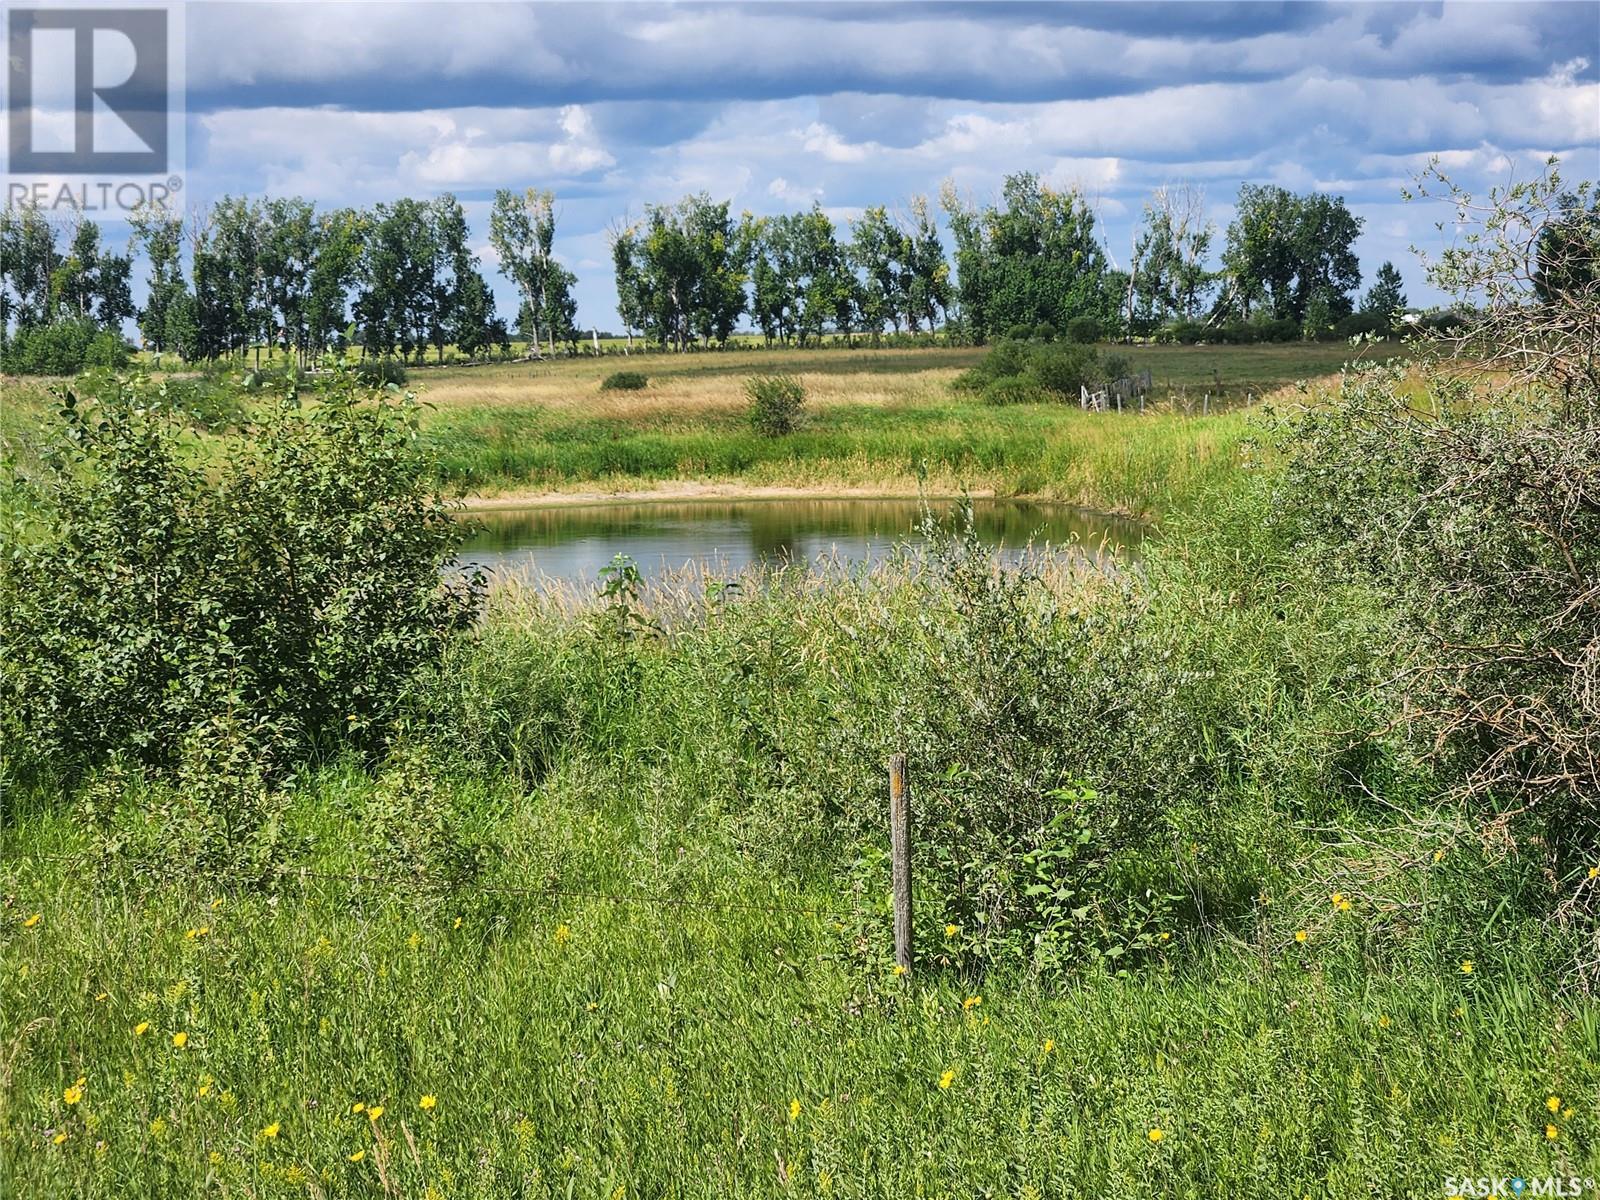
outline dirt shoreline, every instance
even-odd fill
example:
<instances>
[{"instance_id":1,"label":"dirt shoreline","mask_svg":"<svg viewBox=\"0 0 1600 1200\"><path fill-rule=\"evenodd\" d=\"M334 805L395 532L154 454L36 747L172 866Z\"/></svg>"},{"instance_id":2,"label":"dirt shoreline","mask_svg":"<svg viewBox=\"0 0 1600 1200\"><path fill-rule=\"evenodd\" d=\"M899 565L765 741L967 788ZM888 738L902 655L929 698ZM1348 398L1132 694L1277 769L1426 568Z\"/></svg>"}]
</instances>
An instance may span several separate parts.
<instances>
[{"instance_id":1,"label":"dirt shoreline","mask_svg":"<svg viewBox=\"0 0 1600 1200\"><path fill-rule=\"evenodd\" d=\"M663 482L647 488L599 491L595 490L564 492L511 492L493 495L472 494L463 498L465 510L479 512L509 509L563 507L708 500L866 499L958 499L959 491L919 490L915 487L784 486L684 480ZM993 499L994 489L972 489L965 493L975 499ZM1055 503L1048 500L1035 500L1040 503Z\"/></svg>"}]
</instances>

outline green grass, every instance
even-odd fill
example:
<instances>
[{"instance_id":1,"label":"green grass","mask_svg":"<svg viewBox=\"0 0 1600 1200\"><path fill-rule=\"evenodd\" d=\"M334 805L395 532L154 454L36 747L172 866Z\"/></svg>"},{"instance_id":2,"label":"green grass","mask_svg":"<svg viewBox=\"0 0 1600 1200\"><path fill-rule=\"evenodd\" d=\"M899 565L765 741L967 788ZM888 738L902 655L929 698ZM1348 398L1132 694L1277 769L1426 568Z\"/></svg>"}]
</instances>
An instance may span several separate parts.
<instances>
[{"instance_id":1,"label":"green grass","mask_svg":"<svg viewBox=\"0 0 1600 1200\"><path fill-rule=\"evenodd\" d=\"M1592 1174L1596 1168L1596 1014L1555 1001L1512 958L1391 973L1362 966L1358 933L1369 912L1301 947L1286 922L1268 922L1238 951L1180 940L1160 962L1122 979L1091 971L1053 986L1005 976L968 982L936 965L908 981L892 975L881 942L864 957L829 919L785 911L844 899L826 886L783 886L698 826L684 867L670 843L646 853L631 809L568 783L513 802L498 833L515 853L494 881L509 887L571 879L582 890L700 897L682 906L486 892L436 902L368 886L316 881L268 897L199 878L172 888L129 888L41 862L33 852L74 842L55 822L30 826L9 849L3 995L10 1075L2 1130L6 1194L149 1197L209 1194L302 1195L416 1195L786 1195L1023 1194L1424 1196L1452 1173ZM331 840L342 831L330 816L358 802L364 782L335 776L308 792L303 820ZM1543 1103L1553 1093L1577 1111L1551 1118ZM350 1111L356 1102L386 1109L377 1123ZM80 1076L87 1084L77 1105L62 1098ZM774 905L772 913L716 905Z\"/></svg>"},{"instance_id":2,"label":"green grass","mask_svg":"<svg viewBox=\"0 0 1600 1200\"><path fill-rule=\"evenodd\" d=\"M984 351L930 348L906 350L750 350L722 353L619 355L542 363L414 371L411 384L432 406L424 433L448 487L479 493L635 488L683 480L890 491L983 489L1147 516L1187 505L1235 467L1248 424L1239 413L1245 402L1336 371L1352 352L1346 345L1311 344L1278 346L1126 348L1135 368L1152 370L1157 391L1146 414L1086 414L1069 404L995 409L953 391L949 382ZM741 385L746 376L775 370L799 375L811 393L802 429L786 438L761 438L749 427ZM51 402L46 381L9 381L0 434L13 457L25 465ZM600 393L600 381L620 365L640 369L651 381L644 392ZM1218 411L1201 415L1207 392Z\"/></svg>"},{"instance_id":3,"label":"green grass","mask_svg":"<svg viewBox=\"0 0 1600 1200\"><path fill-rule=\"evenodd\" d=\"M1297 946L1280 926L1240 953L1179 945L1163 963L1123 980L1095 973L1052 988L1007 978L967 984L937 969L908 981L860 960L828 921L805 916L555 898L476 896L436 905L341 884L312 884L269 898L206 884L131 892L10 856L3 994L9 1067L3 1124L5 1194L146 1197L211 1194L369 1196L1028 1195L1431 1196L1447 1175L1595 1173L1597 1020L1554 1001L1510 962L1481 963L1473 976L1365 972L1347 947ZM540 848L503 877L533 883L569 855L595 867L590 886L635 891L638 850L606 803L554 787L513 807L505 836ZM701 832L673 888L729 903L838 904L825 889L782 889ZM359 783L332 779L312 799L334 810ZM1554 1093L1577 1112L1551 1118L1543 1102ZM87 1084L77 1105L62 1097L80 1076ZM36 828L29 840L56 844L55 828ZM350 1109L381 1104L378 1122Z\"/></svg>"},{"instance_id":4,"label":"green grass","mask_svg":"<svg viewBox=\"0 0 1600 1200\"><path fill-rule=\"evenodd\" d=\"M427 421L428 440L451 484L470 491L534 491L592 486L619 488L705 478L759 485L877 487L902 491L922 483L940 490L987 489L1001 495L1025 495L1144 515L1186 505L1234 468L1247 425L1241 411L1247 401L1335 371L1351 352L1344 346L1313 345L1277 347L1145 347L1128 352L1136 369L1150 368L1158 389L1146 413L1084 413L1074 405L986 406L949 388L951 378L980 354L974 350L774 352L648 358L653 398L630 406L584 404L601 368L586 362L540 366L519 401L514 367L442 378L433 392L447 396ZM752 373L777 368L804 378L812 398L800 431L782 438L761 438L750 428L736 391L737 381ZM1215 412L1203 414L1209 392Z\"/></svg>"},{"instance_id":5,"label":"green grass","mask_svg":"<svg viewBox=\"0 0 1600 1200\"><path fill-rule=\"evenodd\" d=\"M1092 963L1052 976L977 966L942 928L939 806L963 776L988 781L1020 747L961 741L988 703L885 671L879 647L901 657L940 615L930 597L887 569L854 584L802 581L715 604L689 579L644 602L671 635L619 641L585 597L507 592L441 681L444 714L413 731L431 744L424 808L488 851L483 875L460 887L395 876L394 825L380 822L389 776L340 763L303 774L274 827L286 873L274 888L207 866L215 831L185 817L181 790L126 793L113 828L134 847L104 863L75 805L47 796L17 808L5 830L0 937L0 1186L6 1195L167 1196L1151 1196L1432 1196L1448 1175L1593 1175L1600 1166L1600 1012L1553 989L1546 933L1513 900L1524 868L1456 831L1316 782L1313 725L1338 727L1316 695L1349 673L1342 641L1372 636L1349 599L1286 591L1283 570L1247 546L1148 611L1184 626L1172 646L1126 643L1191 680L1151 728L1218 765L1211 790L1164 813L1150 866L1194 881L1214 907L1174 912L1163 938L1120 973ZM881 751L928 722L943 741L914 755L921 969L896 977L885 900L861 854L883 843ZM1065 638L1098 592L1066 576L1052 579ZM1130 767L1171 751L1138 742L1105 750ZM1218 604L1246 579L1262 587L1260 603ZM954 775L916 765L946 752L970 768Z\"/></svg>"}]
</instances>

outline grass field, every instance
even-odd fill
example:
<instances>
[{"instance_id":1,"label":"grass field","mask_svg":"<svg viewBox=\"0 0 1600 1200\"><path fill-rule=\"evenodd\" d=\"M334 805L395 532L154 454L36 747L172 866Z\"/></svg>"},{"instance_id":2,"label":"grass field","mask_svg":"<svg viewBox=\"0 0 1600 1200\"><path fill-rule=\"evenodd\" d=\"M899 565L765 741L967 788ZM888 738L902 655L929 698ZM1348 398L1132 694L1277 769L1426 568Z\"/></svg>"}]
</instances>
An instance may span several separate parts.
<instances>
[{"instance_id":1,"label":"grass field","mask_svg":"<svg viewBox=\"0 0 1600 1200\"><path fill-rule=\"evenodd\" d=\"M417 379L434 411L426 422L429 438L450 483L478 493L632 488L660 481L706 479L761 485L839 487L907 492L921 486L947 494L966 488L1052 499L1144 516L1183 503L1231 467L1246 427L1238 412L1250 401L1274 394L1296 403L1295 382L1325 379L1349 359L1350 347L1314 345L1283 347L1145 347L1129 352L1135 369L1151 369L1156 389L1146 414L1084 413L1075 406L1037 405L998 410L952 390L950 382L982 353L961 350L765 352L640 359L651 385L641 392L599 392L600 379L619 365L613 359L446 370ZM793 373L807 388L808 419L797 433L781 439L762 438L747 426L743 380L764 371Z\"/></svg>"},{"instance_id":2,"label":"grass field","mask_svg":"<svg viewBox=\"0 0 1600 1200\"><path fill-rule=\"evenodd\" d=\"M1345 344L1229 347L1135 347L1127 351L1135 370L1150 369L1156 386L1146 414L1084 413L1074 405L986 406L949 385L984 352L952 349L765 351L642 356L413 370L409 384L430 407L424 433L448 487L480 495L635 489L663 482L694 480L761 485L952 494L964 489L1043 498L1143 516L1180 506L1231 470L1247 427L1242 408L1267 396L1298 404L1297 381L1327 380L1352 356ZM751 374L792 373L806 386L808 416L801 429L786 438L762 438L748 426L743 383ZM47 382L10 380L0 430L8 445L23 453L50 402ZM640 392L601 392L603 376L625 367L646 372L651 385Z\"/></svg>"}]
</instances>

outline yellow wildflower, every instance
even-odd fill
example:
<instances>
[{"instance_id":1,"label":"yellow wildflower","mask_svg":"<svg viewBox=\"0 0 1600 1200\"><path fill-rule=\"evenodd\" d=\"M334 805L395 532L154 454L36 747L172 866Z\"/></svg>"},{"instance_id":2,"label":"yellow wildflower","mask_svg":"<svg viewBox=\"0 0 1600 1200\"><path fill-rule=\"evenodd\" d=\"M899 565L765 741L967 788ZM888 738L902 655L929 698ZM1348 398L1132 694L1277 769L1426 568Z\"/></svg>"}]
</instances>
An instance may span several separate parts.
<instances>
[{"instance_id":1,"label":"yellow wildflower","mask_svg":"<svg viewBox=\"0 0 1600 1200\"><path fill-rule=\"evenodd\" d=\"M1345 899L1342 893L1337 891L1332 893L1330 898L1332 906L1336 908L1341 906Z\"/></svg>"},{"instance_id":2,"label":"yellow wildflower","mask_svg":"<svg viewBox=\"0 0 1600 1200\"><path fill-rule=\"evenodd\" d=\"M896 963L893 969L892 974L897 977L903 976L907 973L908 969L904 964Z\"/></svg>"},{"instance_id":3,"label":"yellow wildflower","mask_svg":"<svg viewBox=\"0 0 1600 1200\"><path fill-rule=\"evenodd\" d=\"M1547 1140L1555 1140L1559 1135L1559 1131L1555 1125L1547 1124L1545 1128L1545 1136Z\"/></svg>"},{"instance_id":4,"label":"yellow wildflower","mask_svg":"<svg viewBox=\"0 0 1600 1200\"><path fill-rule=\"evenodd\" d=\"M453 928L459 930L463 924L463 917L459 916L454 918L453 924Z\"/></svg>"},{"instance_id":5,"label":"yellow wildflower","mask_svg":"<svg viewBox=\"0 0 1600 1200\"><path fill-rule=\"evenodd\" d=\"M281 1124L277 1122L273 1122L263 1128L260 1132L260 1138L263 1140L272 1140L277 1138L281 1129Z\"/></svg>"},{"instance_id":6,"label":"yellow wildflower","mask_svg":"<svg viewBox=\"0 0 1600 1200\"><path fill-rule=\"evenodd\" d=\"M94 998L96 1002L103 1002L108 999L108 993L103 991L96 994Z\"/></svg>"},{"instance_id":7,"label":"yellow wildflower","mask_svg":"<svg viewBox=\"0 0 1600 1200\"><path fill-rule=\"evenodd\" d=\"M1346 898L1340 901L1338 908L1340 912L1349 912L1352 906L1350 900Z\"/></svg>"},{"instance_id":8,"label":"yellow wildflower","mask_svg":"<svg viewBox=\"0 0 1600 1200\"><path fill-rule=\"evenodd\" d=\"M383 1106L379 1105L373 1105L366 1110L370 1121L375 1122L379 1120L385 1111Z\"/></svg>"},{"instance_id":9,"label":"yellow wildflower","mask_svg":"<svg viewBox=\"0 0 1600 1200\"><path fill-rule=\"evenodd\" d=\"M1600 876L1600 867L1595 867L1591 866L1588 871L1588 878L1592 880Z\"/></svg>"},{"instance_id":10,"label":"yellow wildflower","mask_svg":"<svg viewBox=\"0 0 1600 1200\"><path fill-rule=\"evenodd\" d=\"M1055 1045L1053 1038L1046 1038L1043 1044L1043 1053L1047 1055L1054 1051Z\"/></svg>"},{"instance_id":11,"label":"yellow wildflower","mask_svg":"<svg viewBox=\"0 0 1600 1200\"><path fill-rule=\"evenodd\" d=\"M56 1134L52 1140L54 1146L61 1146L68 1140L69 1136L68 1132L63 1131Z\"/></svg>"},{"instance_id":12,"label":"yellow wildflower","mask_svg":"<svg viewBox=\"0 0 1600 1200\"><path fill-rule=\"evenodd\" d=\"M958 927L954 924L946 924L944 932L946 938L954 938L959 931Z\"/></svg>"},{"instance_id":13,"label":"yellow wildflower","mask_svg":"<svg viewBox=\"0 0 1600 1200\"><path fill-rule=\"evenodd\" d=\"M952 1085L955 1077L955 1073L953 1069L948 1069L943 1072L938 1082L939 1089L948 1090Z\"/></svg>"},{"instance_id":14,"label":"yellow wildflower","mask_svg":"<svg viewBox=\"0 0 1600 1200\"><path fill-rule=\"evenodd\" d=\"M359 1149L347 1156L349 1161L353 1163L359 1163L365 1158L365 1149Z\"/></svg>"},{"instance_id":15,"label":"yellow wildflower","mask_svg":"<svg viewBox=\"0 0 1600 1200\"><path fill-rule=\"evenodd\" d=\"M1473 973L1475 964L1473 960L1467 959L1462 961L1460 968L1461 973L1469 975Z\"/></svg>"},{"instance_id":16,"label":"yellow wildflower","mask_svg":"<svg viewBox=\"0 0 1600 1200\"><path fill-rule=\"evenodd\" d=\"M223 903L223 900L220 896L212 900L209 907L213 911L219 910Z\"/></svg>"},{"instance_id":17,"label":"yellow wildflower","mask_svg":"<svg viewBox=\"0 0 1600 1200\"><path fill-rule=\"evenodd\" d=\"M419 1107L424 1111L431 1111L435 1108L437 1103L436 1096L432 1094L424 1094L419 1101Z\"/></svg>"},{"instance_id":18,"label":"yellow wildflower","mask_svg":"<svg viewBox=\"0 0 1600 1200\"><path fill-rule=\"evenodd\" d=\"M1545 1105L1551 1113L1555 1113L1559 1111L1561 1104L1559 1097L1552 1095L1546 1099Z\"/></svg>"},{"instance_id":19,"label":"yellow wildflower","mask_svg":"<svg viewBox=\"0 0 1600 1200\"><path fill-rule=\"evenodd\" d=\"M187 1033L183 1031L179 1031L172 1034L172 1042L173 1046L180 1049L185 1047L188 1039Z\"/></svg>"},{"instance_id":20,"label":"yellow wildflower","mask_svg":"<svg viewBox=\"0 0 1600 1200\"><path fill-rule=\"evenodd\" d=\"M353 1113L360 1113L364 1111L366 1106L363 1102L358 1101L353 1103L350 1111Z\"/></svg>"},{"instance_id":21,"label":"yellow wildflower","mask_svg":"<svg viewBox=\"0 0 1600 1200\"><path fill-rule=\"evenodd\" d=\"M141 1021L134 1027L133 1032L136 1036L143 1036L149 1029L151 1024L147 1021Z\"/></svg>"},{"instance_id":22,"label":"yellow wildflower","mask_svg":"<svg viewBox=\"0 0 1600 1200\"><path fill-rule=\"evenodd\" d=\"M789 1118L791 1122L796 1121L799 1117L802 1111L802 1103L796 1098L790 1100L789 1107Z\"/></svg>"},{"instance_id":23,"label":"yellow wildflower","mask_svg":"<svg viewBox=\"0 0 1600 1200\"><path fill-rule=\"evenodd\" d=\"M555 931L554 938L558 945L563 945L567 942L571 935L571 927L567 924L563 923L558 925Z\"/></svg>"},{"instance_id":24,"label":"yellow wildflower","mask_svg":"<svg viewBox=\"0 0 1600 1200\"><path fill-rule=\"evenodd\" d=\"M1159 1128L1151 1128L1147 1134L1148 1140L1152 1143L1158 1143L1164 1138L1165 1134L1163 1130Z\"/></svg>"},{"instance_id":25,"label":"yellow wildflower","mask_svg":"<svg viewBox=\"0 0 1600 1200\"><path fill-rule=\"evenodd\" d=\"M1298 929L1294 935L1294 940L1298 943L1304 944L1308 941L1309 935L1307 929Z\"/></svg>"},{"instance_id":26,"label":"yellow wildflower","mask_svg":"<svg viewBox=\"0 0 1600 1200\"><path fill-rule=\"evenodd\" d=\"M1442 849L1436 849L1433 856L1433 862L1437 864L1442 861L1445 851Z\"/></svg>"},{"instance_id":27,"label":"yellow wildflower","mask_svg":"<svg viewBox=\"0 0 1600 1200\"><path fill-rule=\"evenodd\" d=\"M24 928L32 928L38 925L42 919L42 913L36 912L22 922Z\"/></svg>"},{"instance_id":28,"label":"yellow wildflower","mask_svg":"<svg viewBox=\"0 0 1600 1200\"><path fill-rule=\"evenodd\" d=\"M1381 1029L1388 1029L1391 1025L1391 1019L1385 1014L1379 1016L1378 1023Z\"/></svg>"},{"instance_id":29,"label":"yellow wildflower","mask_svg":"<svg viewBox=\"0 0 1600 1200\"><path fill-rule=\"evenodd\" d=\"M963 1011L969 1011L983 1002L981 996L972 996L965 999L962 1004Z\"/></svg>"},{"instance_id":30,"label":"yellow wildflower","mask_svg":"<svg viewBox=\"0 0 1600 1200\"><path fill-rule=\"evenodd\" d=\"M1563 1120L1569 1121L1572 1119L1574 1112L1573 1108L1567 1107L1562 1111L1561 1116Z\"/></svg>"},{"instance_id":31,"label":"yellow wildflower","mask_svg":"<svg viewBox=\"0 0 1600 1200\"><path fill-rule=\"evenodd\" d=\"M82 1099L86 1082L85 1078L81 1077L74 1084L66 1088L63 1093L64 1102L68 1105L76 1105Z\"/></svg>"}]
</instances>

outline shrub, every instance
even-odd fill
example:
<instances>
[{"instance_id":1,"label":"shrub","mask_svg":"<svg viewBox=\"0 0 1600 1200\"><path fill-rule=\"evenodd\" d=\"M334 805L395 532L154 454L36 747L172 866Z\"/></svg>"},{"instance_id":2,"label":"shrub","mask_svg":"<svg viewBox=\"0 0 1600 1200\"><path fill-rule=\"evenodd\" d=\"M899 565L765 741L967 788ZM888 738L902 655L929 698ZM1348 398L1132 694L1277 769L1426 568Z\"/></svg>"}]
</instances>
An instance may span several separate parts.
<instances>
[{"instance_id":1,"label":"shrub","mask_svg":"<svg viewBox=\"0 0 1600 1200\"><path fill-rule=\"evenodd\" d=\"M1299 340L1301 336L1301 327L1291 318L1274 318L1262 316L1251 320L1252 340L1267 343L1285 343Z\"/></svg>"},{"instance_id":2,"label":"shrub","mask_svg":"<svg viewBox=\"0 0 1600 1200\"><path fill-rule=\"evenodd\" d=\"M796 378L785 375L751 377L745 381L744 388L750 402L750 419L756 430L764 436L775 437L787 435L796 427L805 399L805 389Z\"/></svg>"},{"instance_id":3,"label":"shrub","mask_svg":"<svg viewBox=\"0 0 1600 1200\"><path fill-rule=\"evenodd\" d=\"M1004 404L1075 400L1081 387L1096 380L1097 351L1091 346L1067 343L1030 343L1003 341L994 346L977 365L958 376L953 385L958 390L980 393L985 403Z\"/></svg>"},{"instance_id":4,"label":"shrub","mask_svg":"<svg viewBox=\"0 0 1600 1200\"><path fill-rule=\"evenodd\" d=\"M85 368L121 369L127 365L130 359L130 352L126 341L117 333L103 329L92 338L84 353L83 364Z\"/></svg>"},{"instance_id":5,"label":"shrub","mask_svg":"<svg viewBox=\"0 0 1600 1200\"><path fill-rule=\"evenodd\" d=\"M1068 342L1035 347L1028 359L1026 373L1040 388L1050 393L1058 400L1077 400L1081 388L1095 381L1097 374L1098 353L1093 346Z\"/></svg>"},{"instance_id":6,"label":"shrub","mask_svg":"<svg viewBox=\"0 0 1600 1200\"><path fill-rule=\"evenodd\" d=\"M1080 315L1070 319L1066 326L1066 338L1069 342L1081 344L1093 344L1101 340L1103 330L1100 322L1092 316Z\"/></svg>"},{"instance_id":7,"label":"shrub","mask_svg":"<svg viewBox=\"0 0 1600 1200\"><path fill-rule=\"evenodd\" d=\"M1042 342L1051 342L1056 339L1057 331L1054 325L1048 322L1041 322L1033 328L1033 339Z\"/></svg>"},{"instance_id":8,"label":"shrub","mask_svg":"<svg viewBox=\"0 0 1600 1200\"><path fill-rule=\"evenodd\" d=\"M193 732L224 716L279 769L341 742L371 751L383 746L414 676L437 661L452 633L472 623L483 581L443 575L462 531L430 489L428 464L417 448L417 405L412 398L365 391L341 372L306 406L290 388L219 465L186 453L182 414L155 399L147 378L109 379L102 402L81 405L73 391L63 391L47 489L36 496L43 536L18 543L0 565L3 664L0 739L10 769L55 768L69 775L119 754L160 771L175 766Z\"/></svg>"},{"instance_id":9,"label":"shrub","mask_svg":"<svg viewBox=\"0 0 1600 1200\"><path fill-rule=\"evenodd\" d=\"M1028 377L1019 375L1001 377L990 382L984 386L980 395L982 402L989 405L1000 406L1043 402L1054 398L1043 391L1036 382Z\"/></svg>"},{"instance_id":10,"label":"shrub","mask_svg":"<svg viewBox=\"0 0 1600 1200\"><path fill-rule=\"evenodd\" d=\"M1404 371L1372 368L1347 385L1338 403L1311 411L1288 429L1283 508L1300 514L1301 538L1333 567L1369 582L1386 597L1402 626L1405 669L1395 672L1396 702L1418 744L1492 825L1527 831L1552 860L1553 879L1592 861L1600 831L1600 608L1595 586L1600 566L1600 425L1493 403L1442 378L1429 385L1435 416L1421 420L1410 402Z\"/></svg>"},{"instance_id":11,"label":"shrub","mask_svg":"<svg viewBox=\"0 0 1600 1200\"><path fill-rule=\"evenodd\" d=\"M1199 322L1179 321L1165 326L1158 334L1158 339L1163 342L1185 345L1193 345L1205 339L1208 332L1205 326Z\"/></svg>"},{"instance_id":12,"label":"shrub","mask_svg":"<svg viewBox=\"0 0 1600 1200\"><path fill-rule=\"evenodd\" d=\"M407 382L408 376L404 363L400 359L387 358L366 358L359 361L354 368L355 378L361 383L370 387L380 387L386 385L402 386Z\"/></svg>"},{"instance_id":13,"label":"shrub","mask_svg":"<svg viewBox=\"0 0 1600 1200\"><path fill-rule=\"evenodd\" d=\"M647 376L638 372L625 370L611 373L603 379L600 385L600 391L635 390L644 390L648 384Z\"/></svg>"},{"instance_id":14,"label":"shrub","mask_svg":"<svg viewBox=\"0 0 1600 1200\"><path fill-rule=\"evenodd\" d=\"M74 375L88 367L122 368L130 360L127 344L115 332L101 329L91 321L76 320L18 329L0 347L0 369L17 374Z\"/></svg>"},{"instance_id":15,"label":"shrub","mask_svg":"<svg viewBox=\"0 0 1600 1200\"><path fill-rule=\"evenodd\" d=\"M1389 320L1385 314L1366 312L1359 312L1346 315L1335 323L1333 336L1338 339L1347 339L1367 335L1383 335L1389 332Z\"/></svg>"},{"instance_id":16,"label":"shrub","mask_svg":"<svg viewBox=\"0 0 1600 1200\"><path fill-rule=\"evenodd\" d=\"M1025 342L1030 339L1033 334L1033 327L1029 325L1020 323L1009 326L1004 335L1005 340L1016 342Z\"/></svg>"}]
</instances>

